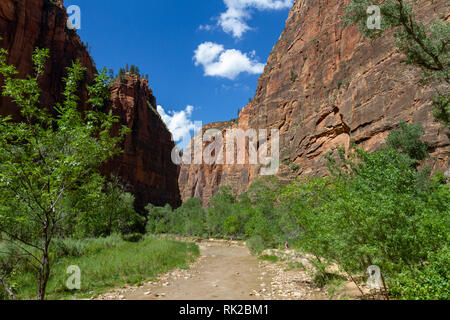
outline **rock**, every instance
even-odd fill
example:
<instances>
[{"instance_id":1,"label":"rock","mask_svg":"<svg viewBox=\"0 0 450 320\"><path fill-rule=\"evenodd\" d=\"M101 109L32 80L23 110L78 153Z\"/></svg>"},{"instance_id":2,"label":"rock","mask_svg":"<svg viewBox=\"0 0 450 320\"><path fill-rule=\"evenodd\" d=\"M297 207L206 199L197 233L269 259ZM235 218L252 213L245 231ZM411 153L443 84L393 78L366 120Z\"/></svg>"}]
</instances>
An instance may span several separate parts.
<instances>
[{"instance_id":1,"label":"rock","mask_svg":"<svg viewBox=\"0 0 450 320\"><path fill-rule=\"evenodd\" d=\"M144 213L144 206L150 202L161 207L167 203L174 207L180 206L180 196L178 186L178 167L171 161L171 152L174 145L170 133L155 110L156 100L145 79L128 74L111 88L111 102L106 111L112 110L120 120L120 124L129 127L133 131L127 136L123 146L124 152L103 167L102 172L109 177L112 173L119 176L122 182L136 198L135 206L139 212ZM61 0L54 2L46 0L1 0L0 5L0 34L4 39L0 41L0 47L8 50L7 63L16 65L20 77L33 73L32 54L35 47L48 48L50 52L50 58L46 65L46 71L39 83L42 89L41 102L43 106L52 106L61 99L64 86L61 79L67 75L66 68L78 59L83 66L87 68L84 79L80 85L80 109L88 109L86 84L91 83L97 70L93 61L77 33L66 28L67 14ZM13 116L15 120L20 120L20 113L16 105L0 95L0 114Z\"/></svg>"},{"instance_id":2,"label":"rock","mask_svg":"<svg viewBox=\"0 0 450 320\"><path fill-rule=\"evenodd\" d=\"M32 1L20 0L1 0L0 5L0 35L4 38L0 42L0 47L8 50L7 63L15 65L19 73L18 76L23 77L33 73L32 53L36 47L50 49L50 57L46 64L46 71L39 82L41 89L41 105L46 106L52 106L60 100L64 85L61 80L67 74L66 69L74 60L79 59L80 63L87 68L84 81L80 86L80 100L85 103L87 96L86 83L91 82L96 71L93 61L78 35L74 32L68 31L66 27L67 15L61 0L55 5L46 0L36 0ZM11 102L8 98L0 97L0 115L11 115L16 119L20 119L20 114L16 104Z\"/></svg>"},{"instance_id":3,"label":"rock","mask_svg":"<svg viewBox=\"0 0 450 320\"><path fill-rule=\"evenodd\" d=\"M125 78L111 87L111 110L120 117L120 123L133 130L127 136L123 145L124 152L104 166L104 170L108 173L113 173L121 178L125 185L130 185L130 190L136 197L136 208L141 212L145 212L144 208L149 202L159 207L169 203L174 208L180 206L180 198L177 179L178 173L178 167L171 161L171 153L174 146L171 135L156 110L156 101L146 79L142 79L137 75L126 74Z\"/></svg>"},{"instance_id":4,"label":"rock","mask_svg":"<svg viewBox=\"0 0 450 320\"><path fill-rule=\"evenodd\" d=\"M435 121L431 113L434 89L420 86L417 81L421 76L421 71L414 67L405 65L401 62L404 57L396 51L393 39L393 32L388 32L382 37L373 41L363 38L355 27L343 27L341 16L344 12L344 5L349 1L314 1L296 0L286 22L285 29L273 49L264 72L259 78L256 93L252 101L241 111L237 120L206 125L203 129L216 128L224 132L231 128L252 129L280 129L280 169L277 175L284 181L291 181L300 176L322 176L328 173L324 155L338 146L349 147L352 141L369 151L375 151L383 145L389 132L403 121L416 123L421 122L425 130L424 140L428 142L434 159L429 160L433 169L447 170L450 142L447 129ZM259 174L259 166L249 164L243 165L181 165L179 183L183 200L193 197L201 198L204 206L221 186L230 186L234 194L244 193ZM429 21L447 11L448 1L442 0L431 1L421 0L415 4L420 21ZM294 170L289 166L295 163L299 170Z\"/></svg>"}]
</instances>

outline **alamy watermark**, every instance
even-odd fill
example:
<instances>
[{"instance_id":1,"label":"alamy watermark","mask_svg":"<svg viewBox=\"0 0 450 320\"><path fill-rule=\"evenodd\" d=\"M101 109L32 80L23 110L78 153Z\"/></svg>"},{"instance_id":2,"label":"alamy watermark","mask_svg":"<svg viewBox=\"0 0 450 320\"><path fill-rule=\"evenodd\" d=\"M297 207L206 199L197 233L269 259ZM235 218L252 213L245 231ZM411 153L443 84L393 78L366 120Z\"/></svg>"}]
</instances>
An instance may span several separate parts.
<instances>
[{"instance_id":1,"label":"alamy watermark","mask_svg":"<svg viewBox=\"0 0 450 320\"><path fill-rule=\"evenodd\" d=\"M81 28L81 8L76 5L72 5L67 8L68 19L67 22L67 28L71 30L80 30Z\"/></svg>"},{"instance_id":2,"label":"alamy watermark","mask_svg":"<svg viewBox=\"0 0 450 320\"><path fill-rule=\"evenodd\" d=\"M368 280L367 281L367 287L371 290L380 290L383 286L382 282L381 271L380 267L375 265L372 265L368 267L367 272L369 276Z\"/></svg>"},{"instance_id":3,"label":"alamy watermark","mask_svg":"<svg viewBox=\"0 0 450 320\"><path fill-rule=\"evenodd\" d=\"M81 270L78 266L72 265L67 268L66 273L70 275L66 282L66 287L70 290L80 290L81 288Z\"/></svg>"},{"instance_id":4,"label":"alamy watermark","mask_svg":"<svg viewBox=\"0 0 450 320\"><path fill-rule=\"evenodd\" d=\"M371 30L376 30L374 29L380 30L381 28L381 11L379 6L375 5L372 5L368 7L366 12L369 16L367 20L367 28Z\"/></svg>"}]
</instances>

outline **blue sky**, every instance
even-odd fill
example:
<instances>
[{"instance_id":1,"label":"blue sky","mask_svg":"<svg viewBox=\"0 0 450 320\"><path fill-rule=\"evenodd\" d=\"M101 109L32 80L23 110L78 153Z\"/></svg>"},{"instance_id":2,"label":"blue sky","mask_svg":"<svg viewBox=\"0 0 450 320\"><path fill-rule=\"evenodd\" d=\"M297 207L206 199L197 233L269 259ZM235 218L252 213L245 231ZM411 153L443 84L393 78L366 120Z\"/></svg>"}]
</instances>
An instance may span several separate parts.
<instances>
[{"instance_id":1,"label":"blue sky","mask_svg":"<svg viewBox=\"0 0 450 320\"><path fill-rule=\"evenodd\" d=\"M184 129L175 127L189 126L190 121L201 121L205 124L217 121L225 121L237 117L237 110L243 108L255 92L258 77L266 62L272 48L282 31L293 0L131 0L127 1L119 0L98 1L86 0L65 0L65 6L78 5L81 10L81 28L78 32L84 42L89 44L91 53L98 67L112 68L116 72L127 63L138 65L142 74L149 74L150 85L157 99L158 104L164 109L164 119L170 124L174 134L179 136Z\"/></svg>"}]
</instances>

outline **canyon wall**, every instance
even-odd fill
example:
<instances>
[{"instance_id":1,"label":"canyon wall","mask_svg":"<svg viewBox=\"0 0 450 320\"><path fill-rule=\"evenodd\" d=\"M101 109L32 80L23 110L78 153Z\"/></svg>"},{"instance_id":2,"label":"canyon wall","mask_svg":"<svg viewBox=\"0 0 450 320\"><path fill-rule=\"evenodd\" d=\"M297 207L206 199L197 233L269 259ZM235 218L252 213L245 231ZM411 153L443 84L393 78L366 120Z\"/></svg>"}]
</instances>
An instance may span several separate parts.
<instances>
[{"instance_id":1,"label":"canyon wall","mask_svg":"<svg viewBox=\"0 0 450 320\"><path fill-rule=\"evenodd\" d=\"M425 129L424 140L429 141L432 158L429 163L436 169L448 170L449 141L448 130L434 120L432 113L432 98L435 93L433 88L421 86L417 83L422 73L415 68L401 63L403 56L395 50L393 32L388 32L382 38L372 41L361 36L356 27L343 27L341 16L348 0L296 0L286 22L285 29L271 52L264 72L259 78L256 93L252 102L240 112L237 127L259 129L280 129L280 169L278 176L283 180L289 181L299 176L322 176L327 174L324 155L337 146L349 147L352 141L369 151L375 151L382 146L388 133L401 122L422 123ZM236 194L245 191L258 174L261 167L246 165L225 166L221 165L182 165L179 183L183 200L192 197L200 197L205 205L220 186L229 185ZM419 0L416 5L419 20L426 22L438 18L449 20L449 6L446 0Z\"/></svg>"},{"instance_id":2,"label":"canyon wall","mask_svg":"<svg viewBox=\"0 0 450 320\"><path fill-rule=\"evenodd\" d=\"M177 180L179 168L172 162L171 155L172 150L175 146L171 135L156 110L157 103L146 79L139 78L140 76L127 73L124 77L113 84L111 88L111 107L114 114L119 115L121 125L126 126L131 129L131 133L127 135L123 145L123 154L109 162L105 167L107 173L112 173L122 179L129 189L136 197L136 206L139 211L144 210L145 205L149 203L159 206L163 206L168 203L173 207L177 207L181 204L181 200Z\"/></svg>"},{"instance_id":3,"label":"canyon wall","mask_svg":"<svg viewBox=\"0 0 450 320\"><path fill-rule=\"evenodd\" d=\"M81 86L80 95L81 101L85 101L87 96L84 84L92 81L96 69L93 61L78 35L74 31L66 29L67 15L61 0L56 1L42 0L0 0L0 37L4 39L0 41L0 47L8 50L9 54L6 62L15 66L19 72L18 76L23 77L33 73L33 65L31 57L36 47L50 49L50 58L47 62L45 72L39 83L42 89L41 102L43 106L51 106L61 99L61 94L64 85L61 80L66 74L66 67L70 66L77 58L87 69L85 76L86 82ZM0 96L0 114L9 114L16 117L19 115L17 107L6 98Z\"/></svg>"},{"instance_id":4,"label":"canyon wall","mask_svg":"<svg viewBox=\"0 0 450 320\"><path fill-rule=\"evenodd\" d=\"M171 161L170 153L174 144L169 132L160 118L154 111L156 100L148 86L147 80L127 74L122 81L116 83L111 88L111 102L107 108L120 118L120 123L133 131L127 136L123 146L124 152L103 167L104 175L117 174L122 182L136 197L136 207L141 213L148 202L158 205L170 204L177 207L180 203L180 198L177 181L178 169ZM75 31L66 28L67 17L62 0L55 1L43 0L0 0L0 38L0 47L9 51L7 62L16 66L21 78L33 72L32 53L36 47L50 49L50 58L46 65L45 75L39 80L42 89L41 102L43 106L52 106L61 99L63 88L62 78L67 75L66 69L77 58L87 70L84 81L80 85L80 108L87 108L85 103L87 96L86 84L90 83L97 71L94 63L87 49ZM0 115L12 115L17 119L21 118L17 106L6 98L0 97Z\"/></svg>"}]
</instances>

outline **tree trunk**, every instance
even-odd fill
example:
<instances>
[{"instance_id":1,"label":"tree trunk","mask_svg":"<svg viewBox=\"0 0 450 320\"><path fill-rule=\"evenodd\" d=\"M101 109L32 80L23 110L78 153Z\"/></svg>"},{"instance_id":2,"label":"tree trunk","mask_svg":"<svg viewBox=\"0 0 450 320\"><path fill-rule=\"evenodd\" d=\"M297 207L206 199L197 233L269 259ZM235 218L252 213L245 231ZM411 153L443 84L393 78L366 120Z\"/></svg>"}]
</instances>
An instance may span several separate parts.
<instances>
[{"instance_id":1,"label":"tree trunk","mask_svg":"<svg viewBox=\"0 0 450 320\"><path fill-rule=\"evenodd\" d=\"M38 291L38 299L41 300L45 300L46 293L46 289L48 282L50 274L50 267L49 250L48 252L49 248L48 242L44 248L43 256L40 271L38 272L39 276Z\"/></svg>"},{"instance_id":2,"label":"tree trunk","mask_svg":"<svg viewBox=\"0 0 450 320\"><path fill-rule=\"evenodd\" d=\"M4 281L2 277L0 277L0 283L3 287L10 297L10 299L15 300L16 300L16 298L14 294L11 289L7 286L5 281Z\"/></svg>"}]
</instances>

